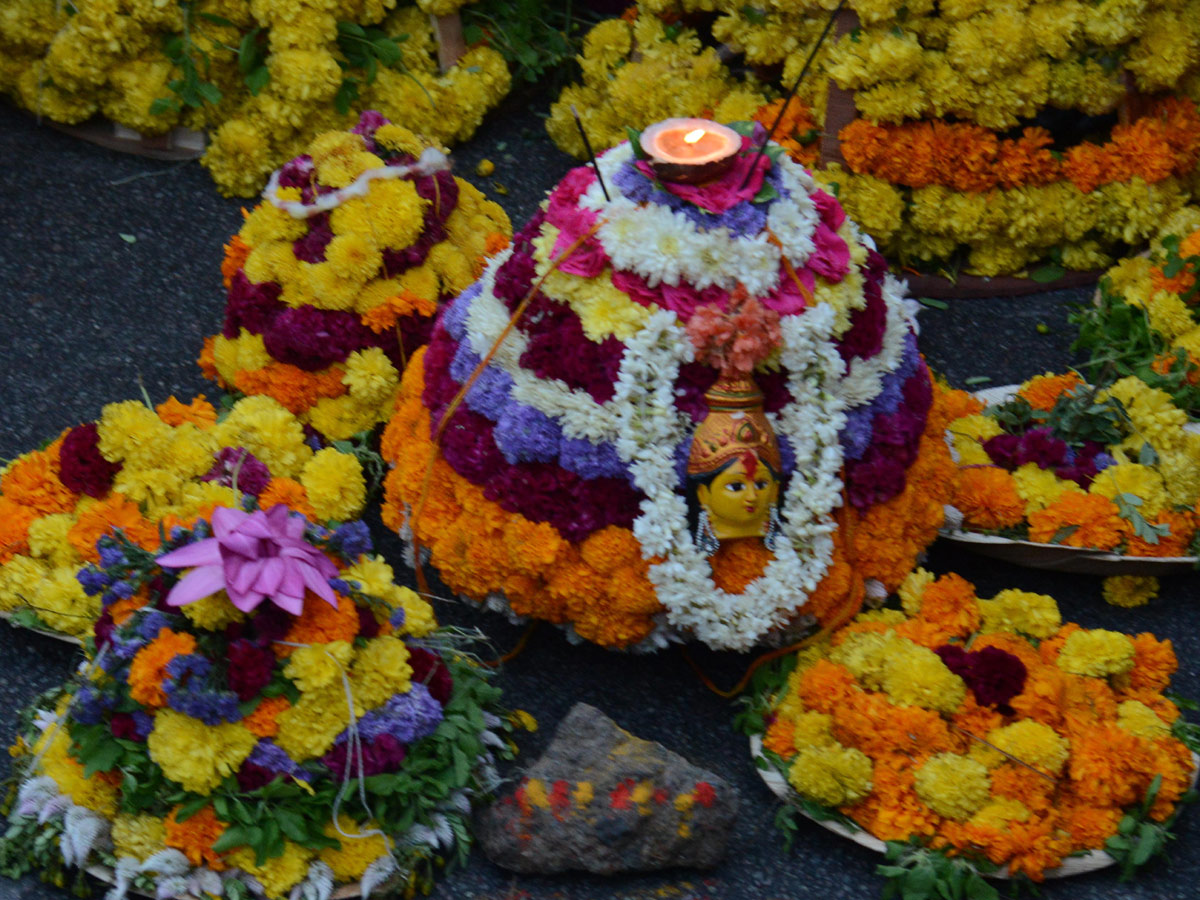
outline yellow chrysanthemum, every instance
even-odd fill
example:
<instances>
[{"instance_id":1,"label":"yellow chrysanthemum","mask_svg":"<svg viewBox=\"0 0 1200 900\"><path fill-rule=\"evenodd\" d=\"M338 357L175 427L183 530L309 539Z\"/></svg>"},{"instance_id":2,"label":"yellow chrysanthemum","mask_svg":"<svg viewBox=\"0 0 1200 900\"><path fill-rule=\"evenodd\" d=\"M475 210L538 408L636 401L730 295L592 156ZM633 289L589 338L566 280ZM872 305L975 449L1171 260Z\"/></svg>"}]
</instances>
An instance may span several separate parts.
<instances>
[{"instance_id":1,"label":"yellow chrysanthemum","mask_svg":"<svg viewBox=\"0 0 1200 900\"><path fill-rule=\"evenodd\" d=\"M1105 578L1103 584L1102 591L1105 601L1111 605L1129 608L1146 605L1159 594L1159 580L1153 576L1119 575Z\"/></svg>"},{"instance_id":2,"label":"yellow chrysanthemum","mask_svg":"<svg viewBox=\"0 0 1200 900\"><path fill-rule=\"evenodd\" d=\"M1094 477L1088 491L1115 501L1124 494L1142 500L1138 510L1143 517L1152 518L1169 505L1169 500L1162 477L1154 468L1136 463L1121 463L1107 467Z\"/></svg>"},{"instance_id":3,"label":"yellow chrysanthemum","mask_svg":"<svg viewBox=\"0 0 1200 900\"><path fill-rule=\"evenodd\" d=\"M365 483L361 463L354 457L331 447L319 451L304 465L299 479L304 488L317 518L325 520L345 521L358 517L365 502Z\"/></svg>"},{"instance_id":4,"label":"yellow chrysanthemum","mask_svg":"<svg viewBox=\"0 0 1200 900\"><path fill-rule=\"evenodd\" d=\"M1166 736L1170 733L1170 728L1158 715L1152 708L1137 700L1128 700L1119 704L1117 725L1126 731L1149 741L1153 741Z\"/></svg>"},{"instance_id":5,"label":"yellow chrysanthemum","mask_svg":"<svg viewBox=\"0 0 1200 900\"><path fill-rule=\"evenodd\" d=\"M360 824L341 813L335 824L331 822L325 826L325 836L338 841L341 847L321 849L318 857L332 869L335 880L339 882L353 882L360 879L368 866L377 859L388 854L388 846L377 823L369 822Z\"/></svg>"},{"instance_id":6,"label":"yellow chrysanthemum","mask_svg":"<svg viewBox=\"0 0 1200 900\"><path fill-rule=\"evenodd\" d=\"M399 386L399 376L395 368L381 348L376 346L349 354L345 362L346 370L341 381L349 388L350 395L364 404L379 406L392 401Z\"/></svg>"},{"instance_id":7,"label":"yellow chrysanthemum","mask_svg":"<svg viewBox=\"0 0 1200 900\"><path fill-rule=\"evenodd\" d=\"M801 796L826 806L839 807L857 803L872 791L873 764L870 758L859 750L836 745L808 747L801 750L794 759L788 773L788 781Z\"/></svg>"},{"instance_id":8,"label":"yellow chrysanthemum","mask_svg":"<svg viewBox=\"0 0 1200 900\"><path fill-rule=\"evenodd\" d=\"M157 711L153 729L147 739L147 746L152 760L162 768L164 775L192 792L206 795L212 792L225 776L235 773L259 739L243 726L236 723L226 723L210 726L199 720L168 708Z\"/></svg>"},{"instance_id":9,"label":"yellow chrysanthemum","mask_svg":"<svg viewBox=\"0 0 1200 900\"><path fill-rule=\"evenodd\" d=\"M291 655L284 670L284 675L292 680L301 691L312 691L341 680L355 654L354 646L345 641L338 640L326 643L297 648Z\"/></svg>"},{"instance_id":10,"label":"yellow chrysanthemum","mask_svg":"<svg viewBox=\"0 0 1200 900\"><path fill-rule=\"evenodd\" d=\"M282 854L267 859L262 865L258 865L255 851L247 847L240 847L231 852L227 858L229 865L242 869L256 879L262 886L266 897L272 900L285 897L292 888L306 877L310 860L315 856L315 852L290 841L285 841Z\"/></svg>"},{"instance_id":11,"label":"yellow chrysanthemum","mask_svg":"<svg viewBox=\"0 0 1200 900\"><path fill-rule=\"evenodd\" d=\"M972 748L971 756L992 769L1007 760L1006 754L1051 775L1058 775L1070 755L1070 743L1047 725L1030 719L1024 719L988 732L987 739L994 749L981 744Z\"/></svg>"},{"instance_id":12,"label":"yellow chrysanthemum","mask_svg":"<svg viewBox=\"0 0 1200 900\"><path fill-rule=\"evenodd\" d=\"M914 785L918 796L938 814L959 821L965 821L982 809L990 799L990 781L987 768L981 763L968 757L950 753L940 753L931 758L915 772Z\"/></svg>"},{"instance_id":13,"label":"yellow chrysanthemum","mask_svg":"<svg viewBox=\"0 0 1200 900\"><path fill-rule=\"evenodd\" d=\"M356 659L350 677L351 688L356 704L367 710L377 707L396 694L407 692L411 684L411 669L408 650L403 641L393 636L382 636L369 640Z\"/></svg>"},{"instance_id":14,"label":"yellow chrysanthemum","mask_svg":"<svg viewBox=\"0 0 1200 900\"><path fill-rule=\"evenodd\" d=\"M959 457L959 465L991 465L991 460L982 445L985 440L999 435L1003 432L996 419L980 414L976 414L957 419L950 424L948 430L952 437L955 450Z\"/></svg>"},{"instance_id":15,"label":"yellow chrysanthemum","mask_svg":"<svg viewBox=\"0 0 1200 900\"><path fill-rule=\"evenodd\" d=\"M1002 631L1022 633L1041 639L1052 637L1061 626L1061 613L1052 596L1013 589L1005 589L989 600L979 598L978 603L982 619L981 632L998 632Z\"/></svg>"},{"instance_id":16,"label":"yellow chrysanthemum","mask_svg":"<svg viewBox=\"0 0 1200 900\"><path fill-rule=\"evenodd\" d=\"M151 815L118 813L113 821L111 834L115 852L118 857L132 857L142 861L164 849L165 828L162 819Z\"/></svg>"},{"instance_id":17,"label":"yellow chrysanthemum","mask_svg":"<svg viewBox=\"0 0 1200 900\"><path fill-rule=\"evenodd\" d=\"M1025 511L1026 517L1032 512L1044 509L1054 503L1066 492L1080 490L1075 482L1057 477L1053 469L1043 469L1035 463L1026 463L1015 470L1012 474L1017 493L1025 503Z\"/></svg>"},{"instance_id":18,"label":"yellow chrysanthemum","mask_svg":"<svg viewBox=\"0 0 1200 900\"><path fill-rule=\"evenodd\" d=\"M1133 641L1125 634L1101 629L1085 630L1072 632L1063 645L1056 661L1059 668L1070 673L1095 677L1124 674L1133 668L1135 651Z\"/></svg>"},{"instance_id":19,"label":"yellow chrysanthemum","mask_svg":"<svg viewBox=\"0 0 1200 900\"><path fill-rule=\"evenodd\" d=\"M224 630L229 625L244 621L247 615L233 605L226 592L222 590L196 601L180 607L180 611L198 628L215 632Z\"/></svg>"},{"instance_id":20,"label":"yellow chrysanthemum","mask_svg":"<svg viewBox=\"0 0 1200 900\"><path fill-rule=\"evenodd\" d=\"M915 617L920 613L922 596L925 589L936 580L936 575L922 567L918 567L905 577L898 590L904 612L911 617Z\"/></svg>"}]
</instances>

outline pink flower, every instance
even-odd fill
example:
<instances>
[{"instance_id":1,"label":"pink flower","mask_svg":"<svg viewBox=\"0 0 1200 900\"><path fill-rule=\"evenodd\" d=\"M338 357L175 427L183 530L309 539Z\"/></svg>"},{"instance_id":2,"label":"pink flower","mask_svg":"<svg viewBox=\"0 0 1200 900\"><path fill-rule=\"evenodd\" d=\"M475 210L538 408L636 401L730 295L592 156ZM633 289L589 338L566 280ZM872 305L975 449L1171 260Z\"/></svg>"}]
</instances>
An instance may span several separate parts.
<instances>
[{"instance_id":1,"label":"pink flower","mask_svg":"<svg viewBox=\"0 0 1200 900\"><path fill-rule=\"evenodd\" d=\"M771 167L771 160L766 154L758 155L752 142L748 137L742 136L742 149L730 170L716 180L703 184L686 184L674 182L665 182L661 185L667 191L696 206L716 214L723 214L741 202L750 200L757 195L762 186L766 173ZM649 178L655 177L648 163L644 161L638 161L635 166ZM754 172L746 182L746 177L753 164Z\"/></svg>"},{"instance_id":2,"label":"pink flower","mask_svg":"<svg viewBox=\"0 0 1200 900\"><path fill-rule=\"evenodd\" d=\"M173 568L193 568L171 590L167 598L168 606L182 606L202 599L224 589L238 610L249 613L266 598L293 615L301 614L306 588L336 607L337 599L328 581L338 575L337 567L318 549L304 539L306 520L301 516L293 516L285 505L277 505L268 512L259 510L252 513L225 507L215 509L212 516L214 536L172 551L158 558L159 564Z\"/></svg>"},{"instance_id":3,"label":"pink flower","mask_svg":"<svg viewBox=\"0 0 1200 900\"><path fill-rule=\"evenodd\" d=\"M823 221L817 225L814 236L815 250L808 262L808 266L817 274L834 283L840 282L848 271L851 259L849 249L844 240L828 225Z\"/></svg>"}]
</instances>

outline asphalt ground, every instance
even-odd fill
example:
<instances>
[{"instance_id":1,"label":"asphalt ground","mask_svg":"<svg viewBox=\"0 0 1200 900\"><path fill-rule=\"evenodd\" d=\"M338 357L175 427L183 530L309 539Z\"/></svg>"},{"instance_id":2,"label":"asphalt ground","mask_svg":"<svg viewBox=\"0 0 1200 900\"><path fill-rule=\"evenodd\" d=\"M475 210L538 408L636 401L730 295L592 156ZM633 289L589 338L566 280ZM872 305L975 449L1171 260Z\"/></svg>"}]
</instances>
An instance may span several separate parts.
<instances>
[{"instance_id":1,"label":"asphalt ground","mask_svg":"<svg viewBox=\"0 0 1200 900\"><path fill-rule=\"evenodd\" d=\"M71 425L97 418L104 403L141 396L142 386L154 401L215 391L193 363L203 337L220 327L224 302L220 273L223 243L240 227L242 201L222 199L198 163L164 163L106 150L62 134L7 105L0 104L0 357L0 458L13 458ZM712 872L678 871L608 878L580 875L549 877L513 876L474 852L470 866L440 879L434 896L467 900L644 900L764 900L768 898L873 898L884 882L872 873L880 857L805 821L792 852L786 855L772 823L778 805L758 779L743 739L731 729L733 705L706 690L676 649L640 657L571 644L546 625L498 676L510 706L532 712L542 727L521 739L522 758L533 761L573 702L587 700L638 736L656 740L736 784L743 801L727 860ZM1090 289L1007 298L956 300L921 313L921 344L931 365L959 385L980 376L1002 385L1071 363L1068 306L1088 300ZM983 597L1009 586L1048 593L1058 599L1066 620L1128 632L1150 631L1173 640L1182 664L1173 686L1182 695L1200 698L1200 583L1194 574L1164 579L1160 598L1136 611L1108 607L1100 597L1100 579L1004 566L944 545L935 545L926 564L936 572L956 571L975 583ZM541 121L547 102L514 96L492 114L475 138L455 151L456 170L504 206L518 228L557 180L574 164L545 137ZM1131 884L1118 884L1114 870L1048 883L1041 891L1048 898L1188 900L1200 894L1200 809L1184 814L1168 862L1156 860ZM12 740L17 709L67 676L79 660L72 646L0 625L0 738ZM480 628L500 651L512 648L524 630L474 607L447 600L436 604L442 621ZM735 683L751 657L694 649L694 656L718 684ZM65 893L29 878L19 882L0 881L0 900L55 900ZM399 542L375 520L371 524L381 551L401 571ZM485 157L497 164L493 176L477 179L474 165Z\"/></svg>"}]
</instances>

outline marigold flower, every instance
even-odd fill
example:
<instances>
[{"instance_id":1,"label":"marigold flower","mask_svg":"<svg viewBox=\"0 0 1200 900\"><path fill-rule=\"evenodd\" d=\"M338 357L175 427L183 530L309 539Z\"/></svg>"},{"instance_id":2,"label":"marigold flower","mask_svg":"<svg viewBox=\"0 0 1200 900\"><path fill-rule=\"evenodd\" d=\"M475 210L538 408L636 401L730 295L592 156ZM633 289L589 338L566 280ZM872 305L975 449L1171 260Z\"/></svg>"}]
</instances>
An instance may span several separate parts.
<instances>
[{"instance_id":1,"label":"marigold flower","mask_svg":"<svg viewBox=\"0 0 1200 900\"><path fill-rule=\"evenodd\" d=\"M193 866L206 866L217 871L225 869L226 865L220 854L213 850L213 845L224 833L227 826L217 818L211 805L206 805L183 821L177 820L178 807L174 808L162 823L164 833L163 844L183 852Z\"/></svg>"},{"instance_id":2,"label":"marigold flower","mask_svg":"<svg viewBox=\"0 0 1200 900\"><path fill-rule=\"evenodd\" d=\"M963 514L965 524L987 530L992 530L1015 526L1024 521L1024 503L1017 492L1012 476L1002 469L991 466L960 469L959 480L953 503Z\"/></svg>"}]
</instances>

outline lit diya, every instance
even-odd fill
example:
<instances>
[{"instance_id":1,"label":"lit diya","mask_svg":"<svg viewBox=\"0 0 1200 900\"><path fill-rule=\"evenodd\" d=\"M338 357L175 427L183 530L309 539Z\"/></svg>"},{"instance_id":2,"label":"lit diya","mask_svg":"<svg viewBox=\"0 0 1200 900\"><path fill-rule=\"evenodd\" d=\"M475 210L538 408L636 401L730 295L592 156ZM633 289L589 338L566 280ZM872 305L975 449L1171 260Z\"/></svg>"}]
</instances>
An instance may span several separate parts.
<instances>
[{"instance_id":1,"label":"lit diya","mask_svg":"<svg viewBox=\"0 0 1200 900\"><path fill-rule=\"evenodd\" d=\"M742 146L742 137L731 128L709 120L696 118L671 118L647 127L641 134L639 143L657 177L665 181L694 184L712 181L731 169Z\"/></svg>"}]
</instances>

